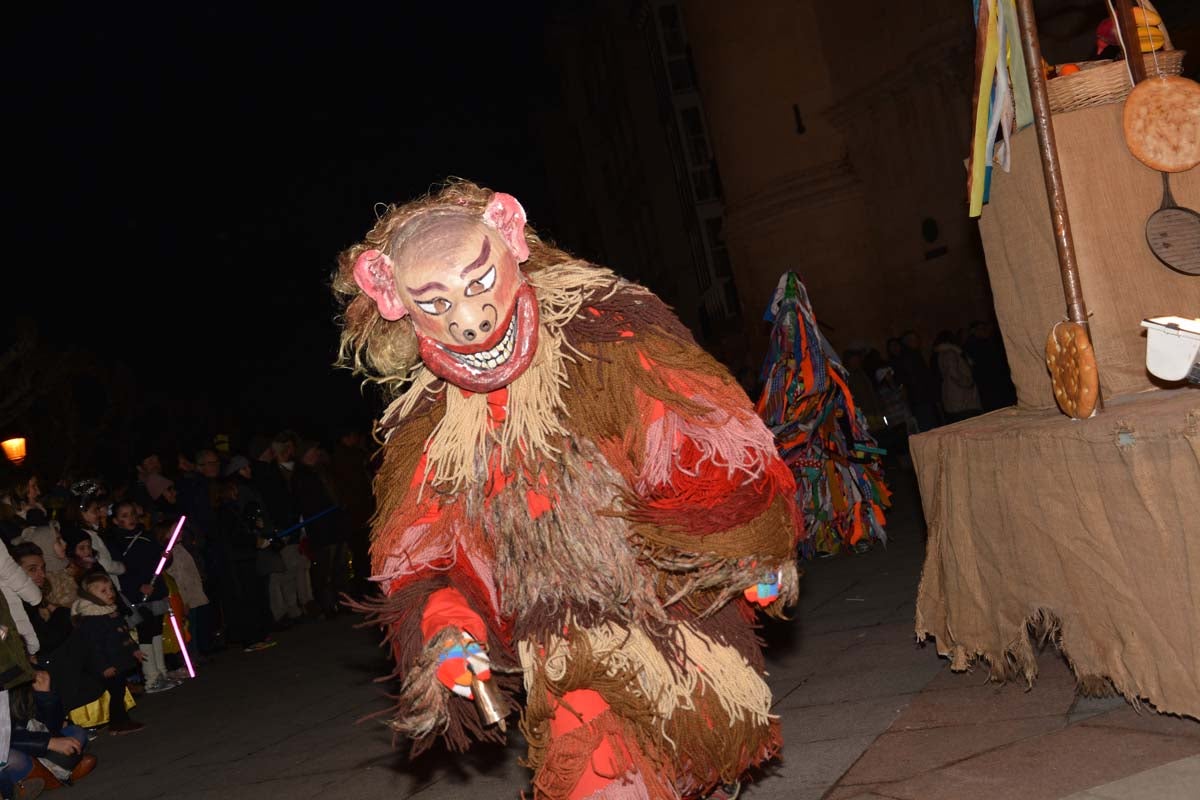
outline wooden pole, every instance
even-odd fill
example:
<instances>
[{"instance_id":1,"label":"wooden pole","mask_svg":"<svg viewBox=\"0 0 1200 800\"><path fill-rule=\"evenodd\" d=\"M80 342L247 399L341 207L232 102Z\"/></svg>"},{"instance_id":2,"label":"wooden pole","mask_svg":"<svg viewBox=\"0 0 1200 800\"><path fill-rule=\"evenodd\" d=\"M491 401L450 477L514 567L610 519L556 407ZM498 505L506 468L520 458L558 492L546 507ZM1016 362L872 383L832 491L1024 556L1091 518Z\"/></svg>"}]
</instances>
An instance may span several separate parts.
<instances>
[{"instance_id":1,"label":"wooden pole","mask_svg":"<svg viewBox=\"0 0 1200 800\"><path fill-rule=\"evenodd\" d=\"M1032 0L1016 0L1021 40L1026 63L1036 130L1053 227L1069 321L1088 327L1088 316L1082 293L1065 193L1045 79L1042 72L1042 60Z\"/></svg>"},{"instance_id":2,"label":"wooden pole","mask_svg":"<svg viewBox=\"0 0 1200 800\"><path fill-rule=\"evenodd\" d=\"M1134 85L1143 81L1146 77L1145 61L1142 56L1136 23L1133 16L1131 0L1113 0L1117 23L1119 28L1119 35L1129 68L1131 72Z\"/></svg>"}]
</instances>

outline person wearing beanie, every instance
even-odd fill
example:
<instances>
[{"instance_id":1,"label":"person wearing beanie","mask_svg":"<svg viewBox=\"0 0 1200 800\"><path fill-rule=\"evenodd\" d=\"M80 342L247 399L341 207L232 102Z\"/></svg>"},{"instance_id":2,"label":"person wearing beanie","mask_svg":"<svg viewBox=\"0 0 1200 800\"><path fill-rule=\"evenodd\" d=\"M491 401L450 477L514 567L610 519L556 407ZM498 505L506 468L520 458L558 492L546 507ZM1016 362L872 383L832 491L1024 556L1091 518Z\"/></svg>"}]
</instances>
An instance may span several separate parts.
<instances>
[{"instance_id":1,"label":"person wearing beanie","mask_svg":"<svg viewBox=\"0 0 1200 800\"><path fill-rule=\"evenodd\" d=\"M244 455L234 455L230 460L224 471L225 477L231 477L236 474L240 474L248 480L251 476L250 471L251 467L250 462Z\"/></svg>"},{"instance_id":2,"label":"person wearing beanie","mask_svg":"<svg viewBox=\"0 0 1200 800\"><path fill-rule=\"evenodd\" d=\"M170 519L171 520L177 519L183 512L179 505L177 488L175 482L160 475L154 475L147 479L147 489L153 502L150 510L151 524Z\"/></svg>"},{"instance_id":3,"label":"person wearing beanie","mask_svg":"<svg viewBox=\"0 0 1200 800\"><path fill-rule=\"evenodd\" d=\"M145 484L147 492L152 500L156 502L160 500L166 492L174 489L174 482L160 474L151 474L146 477Z\"/></svg>"},{"instance_id":4,"label":"person wearing beanie","mask_svg":"<svg viewBox=\"0 0 1200 800\"><path fill-rule=\"evenodd\" d=\"M87 575L97 571L104 571L97 561L92 546L91 539L87 532L76 526L68 526L62 530L62 537L66 545L66 552L69 565L67 570L77 582Z\"/></svg>"},{"instance_id":5,"label":"person wearing beanie","mask_svg":"<svg viewBox=\"0 0 1200 800\"><path fill-rule=\"evenodd\" d=\"M251 461L262 461L269 462L274 460L274 451L270 438L262 435L257 435L252 437L247 446L245 452L246 457Z\"/></svg>"}]
</instances>

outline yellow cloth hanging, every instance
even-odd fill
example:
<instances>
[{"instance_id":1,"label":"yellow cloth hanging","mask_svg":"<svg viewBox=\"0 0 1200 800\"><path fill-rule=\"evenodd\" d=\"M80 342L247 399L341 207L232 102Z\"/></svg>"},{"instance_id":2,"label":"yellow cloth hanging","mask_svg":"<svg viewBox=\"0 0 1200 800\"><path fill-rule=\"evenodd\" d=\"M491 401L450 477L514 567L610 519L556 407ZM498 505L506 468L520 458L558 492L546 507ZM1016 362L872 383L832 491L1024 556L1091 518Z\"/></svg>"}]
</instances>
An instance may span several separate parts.
<instances>
[{"instance_id":1,"label":"yellow cloth hanging","mask_svg":"<svg viewBox=\"0 0 1200 800\"><path fill-rule=\"evenodd\" d=\"M182 632L185 644L191 642L187 612L177 585L172 577L164 573L163 577L168 588L168 601ZM172 626L169 615L164 615L162 636L164 654L173 654L181 651Z\"/></svg>"},{"instance_id":2,"label":"yellow cloth hanging","mask_svg":"<svg viewBox=\"0 0 1200 800\"><path fill-rule=\"evenodd\" d=\"M85 705L71 710L68 716L73 723L86 728L95 727L109 723L109 695L106 690L98 699ZM135 707L136 703L131 692L126 687L124 699L125 707L128 711Z\"/></svg>"}]
</instances>

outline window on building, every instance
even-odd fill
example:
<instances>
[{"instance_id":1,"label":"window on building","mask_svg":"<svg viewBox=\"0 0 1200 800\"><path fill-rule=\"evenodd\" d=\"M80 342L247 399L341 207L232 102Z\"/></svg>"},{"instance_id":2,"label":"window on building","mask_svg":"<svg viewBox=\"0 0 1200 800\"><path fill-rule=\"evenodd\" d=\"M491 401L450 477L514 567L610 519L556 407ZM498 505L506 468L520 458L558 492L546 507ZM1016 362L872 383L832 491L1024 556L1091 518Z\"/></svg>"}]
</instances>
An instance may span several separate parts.
<instances>
[{"instance_id":1,"label":"window on building","mask_svg":"<svg viewBox=\"0 0 1200 800\"><path fill-rule=\"evenodd\" d=\"M691 90L695 88L695 81L691 61L687 58L670 59L667 64L667 70L672 91L677 93Z\"/></svg>"},{"instance_id":2,"label":"window on building","mask_svg":"<svg viewBox=\"0 0 1200 800\"><path fill-rule=\"evenodd\" d=\"M689 106L680 109L680 120L690 165L694 167L708 164L711 158L703 117L700 108L696 106Z\"/></svg>"},{"instance_id":3,"label":"window on building","mask_svg":"<svg viewBox=\"0 0 1200 800\"><path fill-rule=\"evenodd\" d=\"M705 232L712 259L714 271L718 277L732 277L731 263L723 234L723 217L719 216L704 219Z\"/></svg>"},{"instance_id":4,"label":"window on building","mask_svg":"<svg viewBox=\"0 0 1200 800\"><path fill-rule=\"evenodd\" d=\"M701 293L707 290L712 282L712 278L705 254L705 250L701 235L694 224L690 226L689 237L692 247L698 287Z\"/></svg>"},{"instance_id":5,"label":"window on building","mask_svg":"<svg viewBox=\"0 0 1200 800\"><path fill-rule=\"evenodd\" d=\"M728 317L732 319L740 318L741 314L740 302L736 287L731 279L725 282L725 307Z\"/></svg>"},{"instance_id":6,"label":"window on building","mask_svg":"<svg viewBox=\"0 0 1200 800\"><path fill-rule=\"evenodd\" d=\"M699 169L690 170L690 176L694 198L697 203L703 203L717 198L717 189L711 168L706 166Z\"/></svg>"},{"instance_id":7,"label":"window on building","mask_svg":"<svg viewBox=\"0 0 1200 800\"><path fill-rule=\"evenodd\" d=\"M674 4L667 4L660 7L658 11L659 21L665 51L669 60L678 57L684 56L686 52L686 40L678 7Z\"/></svg>"}]
</instances>

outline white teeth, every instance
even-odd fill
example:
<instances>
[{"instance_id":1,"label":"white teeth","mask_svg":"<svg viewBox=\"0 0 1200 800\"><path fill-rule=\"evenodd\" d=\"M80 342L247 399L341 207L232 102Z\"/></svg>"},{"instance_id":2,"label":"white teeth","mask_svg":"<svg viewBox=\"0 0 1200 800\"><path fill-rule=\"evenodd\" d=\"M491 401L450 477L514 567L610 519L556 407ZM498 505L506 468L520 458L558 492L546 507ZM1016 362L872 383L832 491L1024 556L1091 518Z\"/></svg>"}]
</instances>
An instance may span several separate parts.
<instances>
[{"instance_id":1,"label":"white teeth","mask_svg":"<svg viewBox=\"0 0 1200 800\"><path fill-rule=\"evenodd\" d=\"M511 356L514 348L517 325L516 313L514 314L507 331L501 341L491 349L473 354L461 354L445 348L442 348L461 363L474 370L480 371L493 369L506 362Z\"/></svg>"}]
</instances>

